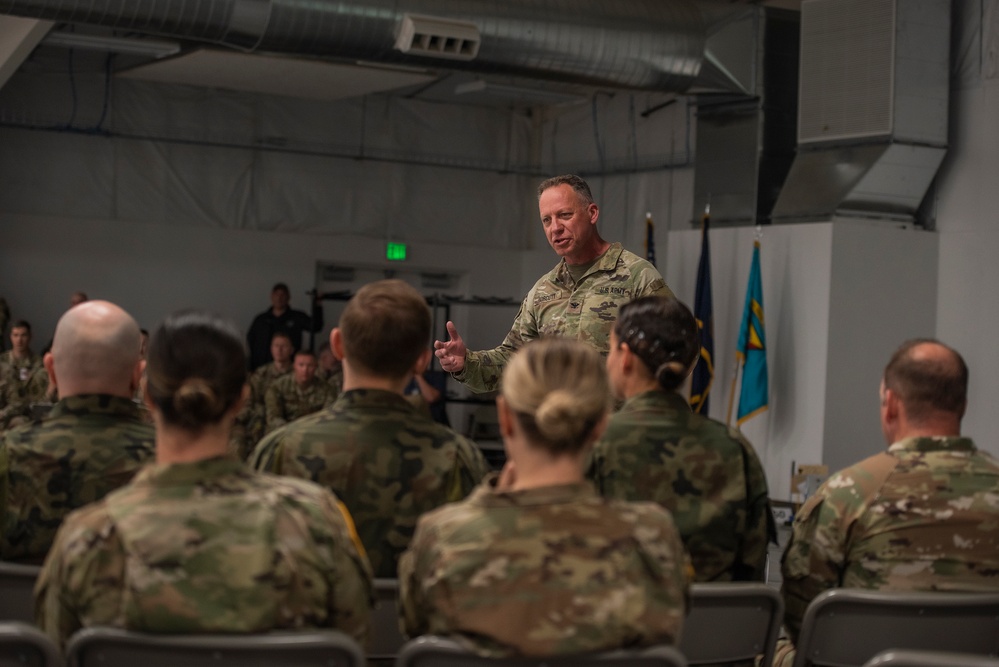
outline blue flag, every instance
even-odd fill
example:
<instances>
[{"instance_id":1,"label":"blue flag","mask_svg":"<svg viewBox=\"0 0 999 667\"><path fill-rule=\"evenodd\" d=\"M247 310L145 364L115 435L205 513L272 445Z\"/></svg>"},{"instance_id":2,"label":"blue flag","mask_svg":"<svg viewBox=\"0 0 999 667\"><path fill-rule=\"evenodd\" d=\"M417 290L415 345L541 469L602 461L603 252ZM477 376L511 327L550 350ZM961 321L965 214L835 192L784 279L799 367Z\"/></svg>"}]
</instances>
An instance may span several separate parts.
<instances>
[{"instance_id":1,"label":"blue flag","mask_svg":"<svg viewBox=\"0 0 999 667\"><path fill-rule=\"evenodd\" d=\"M694 307L694 314L697 321L701 348L698 362L693 371L692 378L690 404L693 412L707 415L709 404L708 400L714 374L713 363L713 309L711 283L709 239L709 215L705 213L702 226L702 247L698 268Z\"/></svg>"},{"instance_id":2,"label":"blue flag","mask_svg":"<svg viewBox=\"0 0 999 667\"><path fill-rule=\"evenodd\" d=\"M654 267L656 266L655 251L654 226L651 212L646 213L646 239L645 243L646 249L646 258Z\"/></svg>"},{"instance_id":3,"label":"blue flag","mask_svg":"<svg viewBox=\"0 0 999 667\"><path fill-rule=\"evenodd\" d=\"M753 257L747 290L743 315L737 342L737 357L743 367L737 421L740 424L767 409L768 405L768 381L760 259L760 244L757 240L754 244Z\"/></svg>"}]
</instances>

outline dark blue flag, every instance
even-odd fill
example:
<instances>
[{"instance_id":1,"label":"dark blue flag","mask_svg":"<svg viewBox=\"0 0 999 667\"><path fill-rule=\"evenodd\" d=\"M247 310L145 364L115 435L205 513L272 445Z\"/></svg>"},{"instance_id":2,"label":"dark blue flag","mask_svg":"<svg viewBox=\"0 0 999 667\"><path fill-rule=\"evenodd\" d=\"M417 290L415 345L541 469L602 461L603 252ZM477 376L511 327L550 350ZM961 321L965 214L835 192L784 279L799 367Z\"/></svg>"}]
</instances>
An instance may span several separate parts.
<instances>
[{"instance_id":1,"label":"dark blue flag","mask_svg":"<svg viewBox=\"0 0 999 667\"><path fill-rule=\"evenodd\" d=\"M692 376L690 404L693 412L708 415L709 395L713 380L713 312L710 265L709 234L709 215L706 210L702 220L702 247L698 268L694 307L694 314L697 320L701 348L698 362L694 369Z\"/></svg>"}]
</instances>

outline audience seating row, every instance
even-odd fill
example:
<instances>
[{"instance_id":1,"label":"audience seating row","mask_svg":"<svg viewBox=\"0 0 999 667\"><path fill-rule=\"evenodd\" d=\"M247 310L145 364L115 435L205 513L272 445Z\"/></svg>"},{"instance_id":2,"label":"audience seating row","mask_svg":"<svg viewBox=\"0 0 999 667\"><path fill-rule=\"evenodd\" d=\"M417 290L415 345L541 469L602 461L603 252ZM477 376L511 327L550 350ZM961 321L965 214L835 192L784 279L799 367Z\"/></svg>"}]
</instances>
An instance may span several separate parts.
<instances>
[{"instance_id":1,"label":"audience seating row","mask_svg":"<svg viewBox=\"0 0 999 667\"><path fill-rule=\"evenodd\" d=\"M818 596L805 615L794 667L933 667L939 664L954 667L999 667L999 594L934 593L892 593L838 588ZM406 643L398 629L397 580L381 579L375 581L377 604L372 616L372 643L367 658L378 665L394 661L400 667L556 667L561 664L624 667L691 667L750 662L762 653L764 666L770 664L783 613L783 604L778 591L763 584L694 584L680 649L664 647L640 651L620 651L583 658L505 661L477 658L452 641L428 636ZM267 664L337 667L364 666L365 655L348 636L333 631L277 632L252 636L152 636L106 628L92 628L76 634L67 649L68 665L111 667L141 663L145 667L200 664L199 656L216 667L231 659L233 665L251 667ZM0 665L64 665L48 638L28 623L32 617L31 590L39 568L0 562L0 621L4 621L0 635Z\"/></svg>"}]
</instances>

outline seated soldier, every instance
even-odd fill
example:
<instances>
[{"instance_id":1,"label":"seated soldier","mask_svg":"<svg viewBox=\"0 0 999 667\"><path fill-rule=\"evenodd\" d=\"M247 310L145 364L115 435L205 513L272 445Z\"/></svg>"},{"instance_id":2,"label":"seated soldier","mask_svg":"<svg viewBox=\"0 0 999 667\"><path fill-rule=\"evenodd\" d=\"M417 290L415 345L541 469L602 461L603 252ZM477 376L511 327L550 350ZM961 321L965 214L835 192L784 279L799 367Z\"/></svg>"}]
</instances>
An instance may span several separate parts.
<instances>
[{"instance_id":1,"label":"seated soldier","mask_svg":"<svg viewBox=\"0 0 999 667\"><path fill-rule=\"evenodd\" d=\"M172 315L155 331L149 345L144 394L156 426L156 463L145 468L130 484L67 517L44 564L36 589L36 623L61 646L76 629L93 626L109 626L150 633L251 633L276 629L329 628L341 630L364 644L368 632L371 589L369 565L353 541L349 518L330 492L306 481L256 474L227 453L230 427L246 396L246 358L242 338L232 326L204 313L188 312Z\"/></svg>"},{"instance_id":2,"label":"seated soldier","mask_svg":"<svg viewBox=\"0 0 999 667\"><path fill-rule=\"evenodd\" d=\"M265 400L267 431L272 431L287 423L320 410L332 404L336 396L331 385L316 376L317 364L315 356L307 350L301 350L294 355L293 371L278 378L271 383L267 391Z\"/></svg>"},{"instance_id":3,"label":"seated soldier","mask_svg":"<svg viewBox=\"0 0 999 667\"><path fill-rule=\"evenodd\" d=\"M558 339L529 342L513 355L503 374L497 410L508 462L501 476L491 476L463 502L449 505L422 516L412 543L400 562L400 601L405 632L411 637L426 633L451 637L485 656L542 656L678 643L684 618L688 568L680 537L668 512L654 503L634 503L600 498L583 476L583 462L606 423L610 393L601 355L584 343Z\"/></svg>"},{"instance_id":4,"label":"seated soldier","mask_svg":"<svg viewBox=\"0 0 999 667\"><path fill-rule=\"evenodd\" d=\"M257 368L249 378L251 393L249 399L237 416L232 434L232 446L239 458L245 459L266 431L266 399L267 391L272 383L279 378L291 373L294 350L289 333L279 330L272 335L270 347L272 361Z\"/></svg>"},{"instance_id":5,"label":"seated soldier","mask_svg":"<svg viewBox=\"0 0 999 667\"><path fill-rule=\"evenodd\" d=\"M402 395L413 374L425 368L429 360L431 317L426 301L414 288L399 280L384 280L363 286L348 303L331 335L332 349L343 362L344 391L330 408L291 423L271 433L260 442L251 459L257 469L313 480L334 491L349 509L377 577L396 577L398 557L409 543L418 517L428 510L465 497L486 473L486 462L474 444L410 405Z\"/></svg>"},{"instance_id":6,"label":"seated soldier","mask_svg":"<svg viewBox=\"0 0 999 667\"><path fill-rule=\"evenodd\" d=\"M106 494L128 482L139 469L153 458L154 428L143 421L132 398L142 373L139 329L132 317L118 306L104 301L88 301L67 311L57 323L52 348L43 361L53 387L58 389L60 399L42 422L9 430L0 445L5 450L9 468L9 488L0 546L3 560L42 561L64 516L72 510L103 498Z\"/></svg>"},{"instance_id":7,"label":"seated soldier","mask_svg":"<svg viewBox=\"0 0 999 667\"><path fill-rule=\"evenodd\" d=\"M894 354L885 369L880 388L880 419L888 449L832 475L798 511L782 564L785 623L791 642L779 642L774 664L791 666L795 657L792 642L797 641L806 608L824 590L841 587L893 590L999 591L999 463L959 432L967 401L968 370L961 356L954 350L932 339L906 341Z\"/></svg>"},{"instance_id":8,"label":"seated soldier","mask_svg":"<svg viewBox=\"0 0 999 667\"><path fill-rule=\"evenodd\" d=\"M607 367L615 396L625 401L620 410L611 416L607 430L596 445L588 474L601 494L608 498L654 501L671 511L692 562L695 582L764 580L768 541L775 536L764 470L751 444L736 430L692 411L678 390L697 362L700 346L695 318L686 306L672 297L644 297L622 306L612 332Z\"/></svg>"},{"instance_id":9,"label":"seated soldier","mask_svg":"<svg viewBox=\"0 0 999 667\"><path fill-rule=\"evenodd\" d=\"M25 417L30 414L29 407L30 402L29 391L37 393L37 379L30 391L28 386L36 374L43 371L41 357L30 350L31 336L31 326L26 320L19 320L12 325L10 336L12 349L0 354L0 431L25 422Z\"/></svg>"}]
</instances>

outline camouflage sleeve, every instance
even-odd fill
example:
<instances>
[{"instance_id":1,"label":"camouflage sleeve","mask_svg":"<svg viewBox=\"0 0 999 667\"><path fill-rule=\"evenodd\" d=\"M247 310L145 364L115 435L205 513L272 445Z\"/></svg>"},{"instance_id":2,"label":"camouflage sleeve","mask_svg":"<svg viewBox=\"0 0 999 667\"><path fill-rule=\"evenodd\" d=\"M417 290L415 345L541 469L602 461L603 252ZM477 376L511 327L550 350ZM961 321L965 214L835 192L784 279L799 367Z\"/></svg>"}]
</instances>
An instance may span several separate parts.
<instances>
[{"instance_id":1,"label":"camouflage sleeve","mask_svg":"<svg viewBox=\"0 0 999 667\"><path fill-rule=\"evenodd\" d=\"M791 539L782 558L782 593L785 603L785 623L792 640L796 642L803 617L809 603L822 592L840 585L850 546L849 541L856 524L894 469L897 462L888 452L884 452L835 474L820 487L813 497L808 500L795 518Z\"/></svg>"},{"instance_id":2,"label":"camouflage sleeve","mask_svg":"<svg viewBox=\"0 0 999 667\"><path fill-rule=\"evenodd\" d=\"M273 382L267 389L265 393L264 403L265 407L266 431L268 433L287 423L283 397L280 391L279 382Z\"/></svg>"},{"instance_id":3,"label":"camouflage sleeve","mask_svg":"<svg viewBox=\"0 0 999 667\"><path fill-rule=\"evenodd\" d=\"M671 289L666 285L665 281L655 268L650 266L650 270L642 271L639 277L639 284L635 292L637 298L648 296L671 297L676 297Z\"/></svg>"},{"instance_id":4,"label":"camouflage sleeve","mask_svg":"<svg viewBox=\"0 0 999 667\"><path fill-rule=\"evenodd\" d=\"M5 532L6 517L7 507L8 487L9 465L8 453L6 443L0 438L0 536Z\"/></svg>"},{"instance_id":5,"label":"camouflage sleeve","mask_svg":"<svg viewBox=\"0 0 999 667\"><path fill-rule=\"evenodd\" d=\"M669 512L653 503L632 503L639 509L645 507L643 519L637 525L634 533L640 544L642 556L656 585L647 588L649 598L645 612L645 620L637 626L649 633L640 644L647 645L658 643L679 643L689 597L689 585L693 570L676 527Z\"/></svg>"},{"instance_id":6,"label":"camouflage sleeve","mask_svg":"<svg viewBox=\"0 0 999 667\"><path fill-rule=\"evenodd\" d=\"M766 560L770 541L776 541L776 530L770 505L767 482L761 463L750 443L741 437L737 437L743 450L743 459L746 506L746 522L740 549L736 556L733 568L733 579L737 581L765 581Z\"/></svg>"},{"instance_id":7,"label":"camouflage sleeve","mask_svg":"<svg viewBox=\"0 0 999 667\"><path fill-rule=\"evenodd\" d=\"M420 584L421 574L427 572L430 550L433 540L424 522L419 520L413 538L408 548L402 555L399 562L399 615L400 627L405 637L412 638L429 633L426 602L423 598Z\"/></svg>"},{"instance_id":8,"label":"camouflage sleeve","mask_svg":"<svg viewBox=\"0 0 999 667\"><path fill-rule=\"evenodd\" d=\"M116 625L121 616L121 596L124 586L125 559L123 550L113 524L102 505L92 505L69 516L59 531L44 563L35 588L35 622L63 651L70 636L82 627L96 625Z\"/></svg>"},{"instance_id":9,"label":"camouflage sleeve","mask_svg":"<svg viewBox=\"0 0 999 667\"><path fill-rule=\"evenodd\" d=\"M356 534L353 530L353 523L345 509L332 493L324 490L322 494L321 509L325 523L334 530L335 543L329 550L332 562L328 572L330 588L333 592L329 608L333 628L343 631L357 640L363 647L367 647L370 624L370 612L373 602L373 575L366 556L356 546Z\"/></svg>"},{"instance_id":10,"label":"camouflage sleeve","mask_svg":"<svg viewBox=\"0 0 999 667\"><path fill-rule=\"evenodd\" d=\"M481 451L472 441L463 438L459 440L453 468L450 473L450 479L446 486L447 492L447 502L453 502L464 499L481 481L484 476L489 472L489 467Z\"/></svg>"},{"instance_id":11,"label":"camouflage sleeve","mask_svg":"<svg viewBox=\"0 0 999 667\"><path fill-rule=\"evenodd\" d=\"M265 472L269 472L281 475L279 457L283 431L280 429L269 434L258 442L248 457L247 462L254 470Z\"/></svg>"},{"instance_id":12,"label":"camouflage sleeve","mask_svg":"<svg viewBox=\"0 0 999 667\"><path fill-rule=\"evenodd\" d=\"M452 375L455 379L461 382L474 392L485 392L497 390L504 367L513 353L526 343L539 337L539 327L532 306L534 293L536 288L532 288L522 303L509 332L499 346L490 350L467 351L463 371Z\"/></svg>"}]
</instances>

